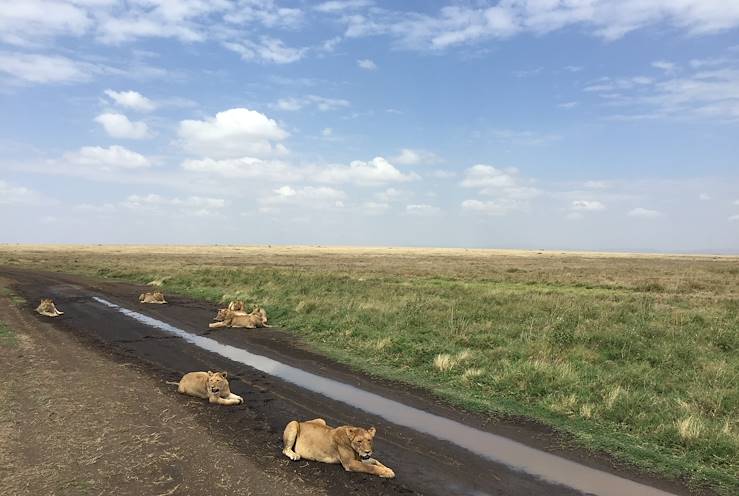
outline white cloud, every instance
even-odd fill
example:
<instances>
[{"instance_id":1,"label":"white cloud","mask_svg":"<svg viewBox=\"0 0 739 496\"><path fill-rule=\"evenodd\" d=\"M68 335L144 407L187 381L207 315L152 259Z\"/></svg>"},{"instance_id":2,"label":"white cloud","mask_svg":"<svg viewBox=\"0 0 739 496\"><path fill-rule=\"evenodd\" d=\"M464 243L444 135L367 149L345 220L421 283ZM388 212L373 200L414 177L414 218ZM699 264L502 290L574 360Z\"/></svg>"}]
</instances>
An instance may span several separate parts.
<instances>
[{"instance_id":1,"label":"white cloud","mask_svg":"<svg viewBox=\"0 0 739 496\"><path fill-rule=\"evenodd\" d=\"M577 211L600 211L606 208L604 204L598 201L592 200L575 200L571 202L570 209Z\"/></svg>"},{"instance_id":2,"label":"white cloud","mask_svg":"<svg viewBox=\"0 0 739 496\"><path fill-rule=\"evenodd\" d=\"M621 114L617 114L611 118L622 120L652 119L669 117L681 119L690 118L716 118L734 120L739 119L739 67L734 60L720 59L721 67L699 68L681 72L679 76L668 74L657 80L640 76L620 79L602 78L586 87L585 91L598 93L608 105L617 105L626 110Z\"/></svg>"},{"instance_id":3,"label":"white cloud","mask_svg":"<svg viewBox=\"0 0 739 496\"><path fill-rule=\"evenodd\" d=\"M734 205L739 205L739 199L738 199L734 201L733 204Z\"/></svg>"},{"instance_id":4,"label":"white cloud","mask_svg":"<svg viewBox=\"0 0 739 496\"><path fill-rule=\"evenodd\" d=\"M326 128L325 128L321 131L321 135L324 137L330 137L333 135L333 131L332 128L328 127Z\"/></svg>"},{"instance_id":5,"label":"white cloud","mask_svg":"<svg viewBox=\"0 0 739 496\"><path fill-rule=\"evenodd\" d=\"M675 70L676 66L676 64L672 62L661 60L657 61L652 62L652 67L659 69L665 72L671 72Z\"/></svg>"},{"instance_id":6,"label":"white cloud","mask_svg":"<svg viewBox=\"0 0 739 496\"><path fill-rule=\"evenodd\" d=\"M81 166L94 168L107 171L117 169L141 169L150 167L152 163L149 159L140 154L118 145L114 145L107 148L96 146L86 146L81 148L76 152L72 152L64 154L64 160L71 164Z\"/></svg>"},{"instance_id":7,"label":"white cloud","mask_svg":"<svg viewBox=\"0 0 739 496\"><path fill-rule=\"evenodd\" d=\"M399 155L395 156L391 160L396 163L404 165L433 164L440 162L442 160L437 155L431 152L423 150L405 148L400 151Z\"/></svg>"},{"instance_id":8,"label":"white cloud","mask_svg":"<svg viewBox=\"0 0 739 496\"><path fill-rule=\"evenodd\" d=\"M543 34L573 26L578 26L605 40L616 40L633 31L657 25L671 25L694 35L722 32L739 26L739 3L722 0L624 0L617 2L609 0L562 1L550 0L505 0L492 6L458 5L445 6L435 15L417 13L409 14L378 9L369 10L360 14L342 15L347 27L345 36L352 37L386 34L396 38L402 47L436 50L482 42L487 40L508 38L520 33Z\"/></svg>"},{"instance_id":9,"label":"white cloud","mask_svg":"<svg viewBox=\"0 0 739 496\"><path fill-rule=\"evenodd\" d=\"M228 13L224 16L224 20L231 23L244 25L257 22L268 28L278 27L285 28L295 28L302 23L304 16L303 12L297 8L288 8L280 6L273 0L249 0L245 1L241 1L231 7Z\"/></svg>"},{"instance_id":10,"label":"white cloud","mask_svg":"<svg viewBox=\"0 0 739 496\"><path fill-rule=\"evenodd\" d=\"M321 111L326 111L335 110L341 108L345 108L350 106L350 102L343 99L337 99L324 97L316 95L308 95L303 97L293 97L280 99L271 107L286 111L297 111L309 106L313 106Z\"/></svg>"},{"instance_id":11,"label":"white cloud","mask_svg":"<svg viewBox=\"0 0 739 496\"><path fill-rule=\"evenodd\" d=\"M36 54L4 52L0 52L0 71L7 74L15 79L26 83L45 84L80 82L88 81L100 68L90 64L78 62L65 57Z\"/></svg>"},{"instance_id":12,"label":"white cloud","mask_svg":"<svg viewBox=\"0 0 739 496\"><path fill-rule=\"evenodd\" d=\"M375 62L370 59L358 59L357 62L358 67L365 70L373 71L377 69L377 66Z\"/></svg>"},{"instance_id":13,"label":"white cloud","mask_svg":"<svg viewBox=\"0 0 739 496\"><path fill-rule=\"evenodd\" d=\"M653 219L662 216L661 212L654 210L646 209L641 207L637 207L629 211L628 214L629 216L634 217L648 219Z\"/></svg>"},{"instance_id":14,"label":"white cloud","mask_svg":"<svg viewBox=\"0 0 739 496\"><path fill-rule=\"evenodd\" d=\"M41 0L24 0L19 2L4 2L0 11L0 41L11 44L22 45L30 45L37 44L40 39L62 35L72 35L79 36L88 31L93 21L82 6L55 1Z\"/></svg>"},{"instance_id":15,"label":"white cloud","mask_svg":"<svg viewBox=\"0 0 739 496\"><path fill-rule=\"evenodd\" d=\"M107 88L104 93L118 105L138 111L145 112L151 112L156 106L152 101L141 94L131 90L118 92Z\"/></svg>"},{"instance_id":16,"label":"white cloud","mask_svg":"<svg viewBox=\"0 0 739 496\"><path fill-rule=\"evenodd\" d=\"M438 207L426 204L410 204L406 206L406 214L417 216L429 216L438 214L441 211Z\"/></svg>"},{"instance_id":17,"label":"white cloud","mask_svg":"<svg viewBox=\"0 0 739 496\"><path fill-rule=\"evenodd\" d=\"M500 169L492 166L481 164L477 164L466 170L464 179L461 183L462 187L473 188L503 188L516 186L516 179L517 171L514 169Z\"/></svg>"},{"instance_id":18,"label":"white cloud","mask_svg":"<svg viewBox=\"0 0 739 496\"><path fill-rule=\"evenodd\" d=\"M562 136L555 134L541 133L534 131L530 131L526 130L522 131L506 129L494 129L489 131L490 136L497 141L514 145L534 146L545 145L560 140Z\"/></svg>"},{"instance_id":19,"label":"white cloud","mask_svg":"<svg viewBox=\"0 0 739 496\"><path fill-rule=\"evenodd\" d=\"M431 176L438 179L448 179L456 177L457 175L455 172L446 170L438 169L440 170L435 170L431 172Z\"/></svg>"},{"instance_id":20,"label":"white cloud","mask_svg":"<svg viewBox=\"0 0 739 496\"><path fill-rule=\"evenodd\" d=\"M707 201L711 200L711 196L706 193L700 193L699 196L699 200L703 201Z\"/></svg>"},{"instance_id":21,"label":"white cloud","mask_svg":"<svg viewBox=\"0 0 739 496\"><path fill-rule=\"evenodd\" d=\"M269 161L251 157L241 157L241 158L217 160L210 158L199 160L185 160L182 164L182 168L188 171L228 178L243 178L276 181L298 181L304 179L304 174L295 168L278 161Z\"/></svg>"},{"instance_id":22,"label":"white cloud","mask_svg":"<svg viewBox=\"0 0 739 496\"><path fill-rule=\"evenodd\" d=\"M739 214L737 214L729 217L728 219L730 222L739 221Z\"/></svg>"},{"instance_id":23,"label":"white cloud","mask_svg":"<svg viewBox=\"0 0 739 496\"><path fill-rule=\"evenodd\" d=\"M375 197L383 203L389 203L402 200L406 198L412 194L407 191L403 190L399 190L391 187L386 189L383 191L375 194Z\"/></svg>"},{"instance_id":24,"label":"white cloud","mask_svg":"<svg viewBox=\"0 0 739 496\"><path fill-rule=\"evenodd\" d=\"M179 123L178 135L185 150L205 156L216 158L229 158L247 156L260 156L285 154L288 150L281 144L273 145L272 141L282 141L289 135L273 120L261 113L244 108L235 108L217 113L214 117L203 120L184 120Z\"/></svg>"},{"instance_id":25,"label":"white cloud","mask_svg":"<svg viewBox=\"0 0 739 496\"><path fill-rule=\"evenodd\" d=\"M519 201L512 199L502 198L497 200L483 201L473 199L469 199L462 202L461 207L465 210L472 212L495 216L503 216L517 210L522 210L526 206Z\"/></svg>"},{"instance_id":26,"label":"white cloud","mask_svg":"<svg viewBox=\"0 0 739 496\"><path fill-rule=\"evenodd\" d=\"M591 189L605 189L609 187L609 186L608 182L604 181L596 180L589 180L591 181L586 181L584 184L585 187Z\"/></svg>"},{"instance_id":27,"label":"white cloud","mask_svg":"<svg viewBox=\"0 0 739 496\"><path fill-rule=\"evenodd\" d=\"M247 61L256 60L280 64L286 64L295 62L303 58L309 49L305 48L296 48L287 46L279 39L268 37L263 37L257 42L246 40L226 42L223 45L228 49L238 53L242 59Z\"/></svg>"},{"instance_id":28,"label":"white cloud","mask_svg":"<svg viewBox=\"0 0 739 496\"><path fill-rule=\"evenodd\" d=\"M361 209L363 213L372 215L376 215L381 214L387 211L390 207L389 203L379 202L366 202L361 205Z\"/></svg>"},{"instance_id":29,"label":"white cloud","mask_svg":"<svg viewBox=\"0 0 739 496\"><path fill-rule=\"evenodd\" d=\"M315 10L326 13L332 13L343 12L349 10L357 9L369 6L375 3L370 0L333 0L329 1L325 1L314 7Z\"/></svg>"},{"instance_id":30,"label":"white cloud","mask_svg":"<svg viewBox=\"0 0 739 496\"><path fill-rule=\"evenodd\" d=\"M562 102L556 105L560 108L569 109L576 107L579 103L577 101L569 101L565 102Z\"/></svg>"},{"instance_id":31,"label":"white cloud","mask_svg":"<svg viewBox=\"0 0 739 496\"><path fill-rule=\"evenodd\" d=\"M145 139L151 137L147 124L143 122L131 122L125 115L116 113L104 113L97 116L94 120L103 126L108 135L115 138L130 139Z\"/></svg>"},{"instance_id":32,"label":"white cloud","mask_svg":"<svg viewBox=\"0 0 739 496\"><path fill-rule=\"evenodd\" d=\"M28 188L21 186L14 185L0 179L0 205L42 205L48 202L44 195Z\"/></svg>"},{"instance_id":33,"label":"white cloud","mask_svg":"<svg viewBox=\"0 0 739 496\"><path fill-rule=\"evenodd\" d=\"M352 161L349 166L333 165L324 167L317 170L313 178L318 182L335 183L351 183L364 186L379 185L390 183L411 181L419 177L413 173L405 174L401 172L385 159L382 157L376 157L368 162L360 161Z\"/></svg>"},{"instance_id":34,"label":"white cloud","mask_svg":"<svg viewBox=\"0 0 739 496\"><path fill-rule=\"evenodd\" d=\"M218 198L195 196L190 196L182 199L175 197L167 197L156 194L149 194L147 195L130 195L120 205L126 208L136 211L153 212L161 214L166 214L179 215L183 213L190 215L201 216L206 216L214 214L223 209L226 205L226 201L222 199Z\"/></svg>"},{"instance_id":35,"label":"white cloud","mask_svg":"<svg viewBox=\"0 0 739 496\"><path fill-rule=\"evenodd\" d=\"M260 199L259 201L262 206L270 207L283 206L295 206L303 208L314 208L318 209L331 208L343 208L346 195L343 191L328 187L317 187L309 186L296 188L286 185L274 190L272 195Z\"/></svg>"}]
</instances>

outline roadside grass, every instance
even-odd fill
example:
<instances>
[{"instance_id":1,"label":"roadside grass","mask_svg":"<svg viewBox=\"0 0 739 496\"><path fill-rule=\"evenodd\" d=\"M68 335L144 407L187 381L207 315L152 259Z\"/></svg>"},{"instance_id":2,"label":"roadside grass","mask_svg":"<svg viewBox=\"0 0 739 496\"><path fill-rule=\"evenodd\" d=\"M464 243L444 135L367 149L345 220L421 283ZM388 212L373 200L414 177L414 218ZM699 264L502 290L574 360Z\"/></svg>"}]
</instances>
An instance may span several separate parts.
<instances>
[{"instance_id":1,"label":"roadside grass","mask_svg":"<svg viewBox=\"0 0 739 496\"><path fill-rule=\"evenodd\" d=\"M15 334L4 322L0 321L0 346L15 346L17 343Z\"/></svg>"},{"instance_id":2,"label":"roadside grass","mask_svg":"<svg viewBox=\"0 0 739 496\"><path fill-rule=\"evenodd\" d=\"M0 264L41 269L56 267L68 272L142 283L157 281L164 290L216 302L236 297L265 306L273 324L292 330L323 353L369 373L423 387L456 404L489 415L530 417L571 435L575 444L610 454L641 469L688 481L693 487L708 487L724 494L736 494L739 490L739 258L606 256L565 254L498 254L412 250L264 249L232 247L80 248L0 247Z\"/></svg>"},{"instance_id":3,"label":"roadside grass","mask_svg":"<svg viewBox=\"0 0 739 496\"><path fill-rule=\"evenodd\" d=\"M6 287L0 287L0 295L8 297L11 301L11 302L17 306L21 306L27 303L25 299L15 294L10 288Z\"/></svg>"}]
</instances>

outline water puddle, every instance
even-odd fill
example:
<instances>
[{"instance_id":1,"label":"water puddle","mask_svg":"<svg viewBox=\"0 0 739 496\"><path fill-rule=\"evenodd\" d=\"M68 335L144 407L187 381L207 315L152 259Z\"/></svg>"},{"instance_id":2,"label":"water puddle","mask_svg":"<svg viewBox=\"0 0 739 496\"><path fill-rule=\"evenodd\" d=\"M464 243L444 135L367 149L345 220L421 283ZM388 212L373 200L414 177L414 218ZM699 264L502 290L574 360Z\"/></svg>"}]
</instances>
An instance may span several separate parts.
<instances>
[{"instance_id":1,"label":"water puddle","mask_svg":"<svg viewBox=\"0 0 739 496\"><path fill-rule=\"evenodd\" d=\"M538 450L504 437L473 428L452 420L429 413L340 382L313 374L269 358L251 353L243 349L220 343L210 338L193 334L161 321L119 306L99 297L92 297L96 301L144 324L177 336L194 345L291 383L305 389L381 417L392 423L425 433L438 439L450 442L487 459L500 463L552 483L566 486L585 493L603 496L639 495L644 496L670 496L670 493L579 464L561 457Z\"/></svg>"}]
</instances>

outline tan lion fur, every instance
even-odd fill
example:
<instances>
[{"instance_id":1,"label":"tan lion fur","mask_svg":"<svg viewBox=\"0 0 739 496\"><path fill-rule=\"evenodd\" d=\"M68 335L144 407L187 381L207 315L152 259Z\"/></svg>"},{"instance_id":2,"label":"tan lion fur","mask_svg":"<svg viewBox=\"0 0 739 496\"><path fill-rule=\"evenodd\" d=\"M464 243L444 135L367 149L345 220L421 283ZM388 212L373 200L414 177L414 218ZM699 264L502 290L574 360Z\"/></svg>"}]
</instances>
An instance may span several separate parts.
<instances>
[{"instance_id":1,"label":"tan lion fur","mask_svg":"<svg viewBox=\"0 0 739 496\"><path fill-rule=\"evenodd\" d=\"M163 292L149 292L143 293L139 296L139 300L141 303L160 304L166 304L167 302L165 299Z\"/></svg>"},{"instance_id":2,"label":"tan lion fur","mask_svg":"<svg viewBox=\"0 0 739 496\"><path fill-rule=\"evenodd\" d=\"M59 311L55 306L53 299L45 298L41 299L40 303L36 309L36 312L42 315L51 317L55 317L63 314L64 312Z\"/></svg>"},{"instance_id":3,"label":"tan lion fur","mask_svg":"<svg viewBox=\"0 0 739 496\"><path fill-rule=\"evenodd\" d=\"M227 372L192 372L185 374L178 383L168 382L170 384L178 385L178 392L181 393L209 400L210 403L215 403L223 405L234 405L243 403L243 398L232 393L227 378Z\"/></svg>"},{"instance_id":4,"label":"tan lion fur","mask_svg":"<svg viewBox=\"0 0 739 496\"><path fill-rule=\"evenodd\" d=\"M250 328L269 327L267 324L267 316L266 311L262 308L256 308L250 313L240 312L224 309L220 309L215 319L220 321L209 324L209 328L218 328L231 327Z\"/></svg>"},{"instance_id":5,"label":"tan lion fur","mask_svg":"<svg viewBox=\"0 0 739 496\"><path fill-rule=\"evenodd\" d=\"M328 426L324 420L320 418L305 422L293 421L287 424L283 434L284 449L282 453L292 460L304 459L333 464L340 463L346 471L366 473L386 478L396 477L394 471L371 457L373 449L373 441L376 431L374 427L367 429L350 426L343 426L335 428Z\"/></svg>"}]
</instances>

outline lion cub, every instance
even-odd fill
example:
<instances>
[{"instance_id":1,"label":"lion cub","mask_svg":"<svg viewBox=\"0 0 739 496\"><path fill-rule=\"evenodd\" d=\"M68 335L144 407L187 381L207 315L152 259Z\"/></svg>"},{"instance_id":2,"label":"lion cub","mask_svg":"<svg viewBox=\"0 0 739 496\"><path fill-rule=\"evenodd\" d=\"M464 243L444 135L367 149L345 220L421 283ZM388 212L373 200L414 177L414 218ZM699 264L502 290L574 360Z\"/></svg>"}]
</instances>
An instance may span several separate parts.
<instances>
[{"instance_id":1,"label":"lion cub","mask_svg":"<svg viewBox=\"0 0 739 496\"><path fill-rule=\"evenodd\" d=\"M231 393L227 377L227 372L192 372L185 374L178 383L167 381L168 384L178 385L178 393L185 394L209 400L210 403L215 403L223 405L234 405L243 403L243 397Z\"/></svg>"},{"instance_id":2,"label":"lion cub","mask_svg":"<svg viewBox=\"0 0 739 496\"><path fill-rule=\"evenodd\" d=\"M373 441L376 431L374 427L364 429L359 427L345 426L334 428L328 427L324 419L319 419L303 422L293 421L287 424L283 434L284 448L282 453L292 460L304 459L334 464L340 463L346 471L367 473L386 478L396 477L394 471L371 457L373 450Z\"/></svg>"},{"instance_id":3,"label":"lion cub","mask_svg":"<svg viewBox=\"0 0 739 496\"><path fill-rule=\"evenodd\" d=\"M227 309L220 309L215 319L217 322L209 324L209 328L239 327L244 328L250 328L269 327L267 323L267 316L266 311L262 308L255 308L250 314L242 311L234 311Z\"/></svg>"},{"instance_id":4,"label":"lion cub","mask_svg":"<svg viewBox=\"0 0 739 496\"><path fill-rule=\"evenodd\" d=\"M165 304L167 303L162 292L148 292L142 293L139 297L139 301L142 303L161 304Z\"/></svg>"},{"instance_id":5,"label":"lion cub","mask_svg":"<svg viewBox=\"0 0 739 496\"><path fill-rule=\"evenodd\" d=\"M53 299L45 298L41 299L40 303L36 309L36 312L42 315L51 317L55 317L63 314L64 312L59 311L55 306Z\"/></svg>"}]
</instances>

